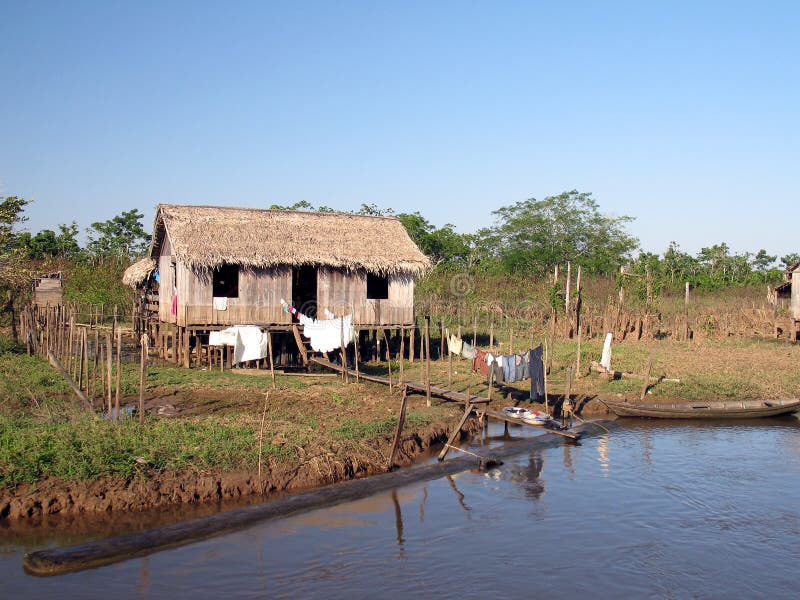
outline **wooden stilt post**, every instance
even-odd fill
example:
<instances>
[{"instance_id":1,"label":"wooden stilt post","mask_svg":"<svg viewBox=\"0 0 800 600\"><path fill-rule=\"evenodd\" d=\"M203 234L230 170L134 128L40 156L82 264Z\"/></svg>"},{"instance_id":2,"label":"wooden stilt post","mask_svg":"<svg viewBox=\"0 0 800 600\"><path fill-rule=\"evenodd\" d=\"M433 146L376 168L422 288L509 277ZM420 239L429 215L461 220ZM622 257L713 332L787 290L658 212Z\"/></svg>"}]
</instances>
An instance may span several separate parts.
<instances>
[{"instance_id":1,"label":"wooden stilt post","mask_svg":"<svg viewBox=\"0 0 800 600\"><path fill-rule=\"evenodd\" d=\"M551 350L553 346L555 338L557 323L557 311L555 306L551 306L551 321L550 344ZM553 288L559 284L558 265L555 265L553 275ZM545 366L545 372L551 368L551 364L549 360Z\"/></svg>"},{"instance_id":2,"label":"wooden stilt post","mask_svg":"<svg viewBox=\"0 0 800 600\"><path fill-rule=\"evenodd\" d=\"M355 330L354 351L355 370L356 376L356 382L359 383L360 381L360 369L359 365L360 359L360 344L361 338L360 329L356 328ZM352 312L355 314L355 311Z\"/></svg>"},{"instance_id":3,"label":"wooden stilt post","mask_svg":"<svg viewBox=\"0 0 800 600\"><path fill-rule=\"evenodd\" d=\"M346 349L344 335L344 318L340 316L340 332L341 350L342 372L342 376L344 381L349 383L349 378L347 369L346 358Z\"/></svg>"},{"instance_id":4,"label":"wooden stilt post","mask_svg":"<svg viewBox=\"0 0 800 600\"><path fill-rule=\"evenodd\" d=\"M388 339L385 331L382 327L380 331L381 331L385 344L385 354L388 368L389 390L391 394L393 390L393 384L391 362L391 357Z\"/></svg>"},{"instance_id":5,"label":"wooden stilt post","mask_svg":"<svg viewBox=\"0 0 800 600\"><path fill-rule=\"evenodd\" d=\"M582 307L581 280L582 270L579 264L577 273L576 290L575 317L575 321L577 332L577 349L575 374L576 378L581 378L581 350L582 334L581 313Z\"/></svg>"},{"instance_id":6,"label":"wooden stilt post","mask_svg":"<svg viewBox=\"0 0 800 600\"><path fill-rule=\"evenodd\" d=\"M549 358L548 353L548 344L545 339L544 345L543 368L543 372L545 403L545 412L549 414L549 407L548 384L548 371L547 366Z\"/></svg>"},{"instance_id":7,"label":"wooden stilt post","mask_svg":"<svg viewBox=\"0 0 800 600\"><path fill-rule=\"evenodd\" d=\"M439 360L442 361L445 359L445 333L444 320L440 317L440 351Z\"/></svg>"},{"instance_id":8,"label":"wooden stilt post","mask_svg":"<svg viewBox=\"0 0 800 600\"><path fill-rule=\"evenodd\" d=\"M272 384L272 388L275 389L276 385L274 366L273 347L273 342L271 330L267 332L268 346L268 352L270 371L271 378Z\"/></svg>"},{"instance_id":9,"label":"wooden stilt post","mask_svg":"<svg viewBox=\"0 0 800 600\"><path fill-rule=\"evenodd\" d=\"M653 351L651 349L644 378L643 384L640 395L640 400L644 400L649 386L654 357Z\"/></svg>"},{"instance_id":10,"label":"wooden stilt post","mask_svg":"<svg viewBox=\"0 0 800 600\"><path fill-rule=\"evenodd\" d=\"M113 380L112 376L113 372L113 346L111 334L106 333L106 351L107 373L107 384L106 388L107 396L107 402L109 421L112 417L112 400Z\"/></svg>"},{"instance_id":11,"label":"wooden stilt post","mask_svg":"<svg viewBox=\"0 0 800 600\"><path fill-rule=\"evenodd\" d=\"M390 452L388 462L390 468L394 463L394 457L401 438L406 413L407 401L407 390L404 388L397 425Z\"/></svg>"},{"instance_id":12,"label":"wooden stilt post","mask_svg":"<svg viewBox=\"0 0 800 600\"><path fill-rule=\"evenodd\" d=\"M415 322L409 331L409 363L413 364L414 360L415 342L416 320Z\"/></svg>"},{"instance_id":13,"label":"wooden stilt post","mask_svg":"<svg viewBox=\"0 0 800 600\"><path fill-rule=\"evenodd\" d=\"M82 391L85 371L84 365L85 359L85 342L86 333L85 328L82 328L79 342L80 348L78 368L78 373L77 382L78 386Z\"/></svg>"},{"instance_id":14,"label":"wooden stilt post","mask_svg":"<svg viewBox=\"0 0 800 600\"><path fill-rule=\"evenodd\" d=\"M571 300L571 262L568 261L567 266L565 297L565 312L564 335L564 339L568 339L570 330L572 301Z\"/></svg>"},{"instance_id":15,"label":"wooden stilt post","mask_svg":"<svg viewBox=\"0 0 800 600\"><path fill-rule=\"evenodd\" d=\"M449 340L448 343L448 349L447 353L448 357L448 389L452 389L452 367L453 363L452 358L452 354L451 350L449 346Z\"/></svg>"},{"instance_id":16,"label":"wooden stilt post","mask_svg":"<svg viewBox=\"0 0 800 600\"><path fill-rule=\"evenodd\" d=\"M146 334L142 334L140 338L141 349L140 364L139 398L138 410L139 414L139 420L140 424L144 424L144 391L146 368L148 357L148 339ZM120 419L118 403L117 405L117 419Z\"/></svg>"},{"instance_id":17,"label":"wooden stilt post","mask_svg":"<svg viewBox=\"0 0 800 600\"><path fill-rule=\"evenodd\" d=\"M477 330L477 315L473 316L473 329L472 346L476 348Z\"/></svg>"},{"instance_id":18,"label":"wooden stilt post","mask_svg":"<svg viewBox=\"0 0 800 600\"><path fill-rule=\"evenodd\" d=\"M494 352L494 323L492 319L490 322L490 329L489 333L490 337L489 344L490 352Z\"/></svg>"},{"instance_id":19,"label":"wooden stilt post","mask_svg":"<svg viewBox=\"0 0 800 600\"><path fill-rule=\"evenodd\" d=\"M689 296L690 284L687 280L685 283L684 315L685 319L684 330L684 338L687 342L689 339L689 334L690 330L689 325Z\"/></svg>"},{"instance_id":20,"label":"wooden stilt post","mask_svg":"<svg viewBox=\"0 0 800 600\"><path fill-rule=\"evenodd\" d=\"M426 314L425 321L425 345L426 349L425 356L426 378L426 400L427 406L431 407L431 392L430 369L430 316Z\"/></svg>"},{"instance_id":21,"label":"wooden stilt post","mask_svg":"<svg viewBox=\"0 0 800 600\"><path fill-rule=\"evenodd\" d=\"M116 332L117 336L116 341L117 346L116 351L116 359L115 404L116 417L119 418L120 402L121 364L121 332L118 327Z\"/></svg>"},{"instance_id":22,"label":"wooden stilt post","mask_svg":"<svg viewBox=\"0 0 800 600\"><path fill-rule=\"evenodd\" d=\"M400 343L400 348L399 377L399 385L402 385L404 380L404 361L405 339L405 332L401 330Z\"/></svg>"}]
</instances>

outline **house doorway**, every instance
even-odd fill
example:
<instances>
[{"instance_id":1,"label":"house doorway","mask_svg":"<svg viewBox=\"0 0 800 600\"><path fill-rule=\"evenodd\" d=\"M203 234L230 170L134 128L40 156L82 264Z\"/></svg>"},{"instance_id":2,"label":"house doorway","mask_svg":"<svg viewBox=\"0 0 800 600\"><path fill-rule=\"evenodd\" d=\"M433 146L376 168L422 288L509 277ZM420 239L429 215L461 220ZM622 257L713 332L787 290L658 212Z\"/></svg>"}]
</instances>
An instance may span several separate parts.
<instances>
[{"instance_id":1,"label":"house doorway","mask_svg":"<svg viewBox=\"0 0 800 600\"><path fill-rule=\"evenodd\" d=\"M317 318L317 268L314 266L302 266L293 268L292 273L292 301L294 306L305 315L313 318Z\"/></svg>"}]
</instances>

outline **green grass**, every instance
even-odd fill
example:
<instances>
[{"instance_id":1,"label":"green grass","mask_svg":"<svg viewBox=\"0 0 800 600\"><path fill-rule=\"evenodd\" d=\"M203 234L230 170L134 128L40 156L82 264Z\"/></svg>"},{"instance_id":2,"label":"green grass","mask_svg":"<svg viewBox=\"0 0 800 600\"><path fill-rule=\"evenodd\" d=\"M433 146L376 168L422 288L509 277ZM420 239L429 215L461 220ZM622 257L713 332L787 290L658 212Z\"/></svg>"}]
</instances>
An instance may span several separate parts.
<instances>
[{"instance_id":1,"label":"green grass","mask_svg":"<svg viewBox=\"0 0 800 600\"><path fill-rule=\"evenodd\" d=\"M0 486L10 486L25 482L33 482L46 476L74 480L116 475L127 477L150 470L169 471L242 468L256 465L258 453L258 431L246 424L223 423L212 419L182 420L148 420L141 426L136 419L116 423L95 419L89 415L81 414L60 422L43 422L32 417L0 415ZM286 456L288 451L284 447L270 443L267 436L262 448L263 457Z\"/></svg>"}]
</instances>

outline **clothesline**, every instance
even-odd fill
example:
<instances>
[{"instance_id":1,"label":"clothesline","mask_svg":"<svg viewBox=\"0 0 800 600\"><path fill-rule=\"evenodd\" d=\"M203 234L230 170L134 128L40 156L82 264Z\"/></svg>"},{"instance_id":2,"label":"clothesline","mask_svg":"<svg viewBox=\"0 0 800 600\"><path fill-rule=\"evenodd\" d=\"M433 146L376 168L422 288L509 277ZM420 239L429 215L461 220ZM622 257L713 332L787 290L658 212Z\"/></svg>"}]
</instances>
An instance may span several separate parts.
<instances>
[{"instance_id":1,"label":"clothesline","mask_svg":"<svg viewBox=\"0 0 800 600\"><path fill-rule=\"evenodd\" d=\"M531 379L531 401L538 401L544 397L544 367L542 359L542 345L523 353L515 354L499 355L475 348L462 339L447 332L448 352L472 360L472 370L488 378L490 374L496 383L511 383Z\"/></svg>"}]
</instances>

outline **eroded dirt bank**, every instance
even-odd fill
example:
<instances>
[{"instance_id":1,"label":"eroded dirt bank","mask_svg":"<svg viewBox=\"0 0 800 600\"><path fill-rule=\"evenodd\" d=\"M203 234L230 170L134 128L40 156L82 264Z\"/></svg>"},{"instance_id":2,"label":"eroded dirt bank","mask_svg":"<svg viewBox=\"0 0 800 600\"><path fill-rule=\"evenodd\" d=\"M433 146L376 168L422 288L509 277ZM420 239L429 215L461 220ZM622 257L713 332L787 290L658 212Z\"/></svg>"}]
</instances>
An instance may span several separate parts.
<instances>
[{"instance_id":1,"label":"eroded dirt bank","mask_svg":"<svg viewBox=\"0 0 800 600\"><path fill-rule=\"evenodd\" d=\"M370 456L337 453L320 445L299 449L300 462L272 461L265 463L261 473L237 471L233 472L199 473L194 472L141 474L130 478L110 477L89 481L67 481L49 478L33 483L0 490L0 519L38 519L46 515L138 511L190 503L209 503L241 499L252 496L267 496L304 490L344 480L377 474L388 470L388 460L375 460L388 455L391 440L384 439ZM433 445L444 442L453 423L436 423L420 431L406 432L395 459L396 464L407 465ZM477 422L467 424L469 429L478 430Z\"/></svg>"}]
</instances>

